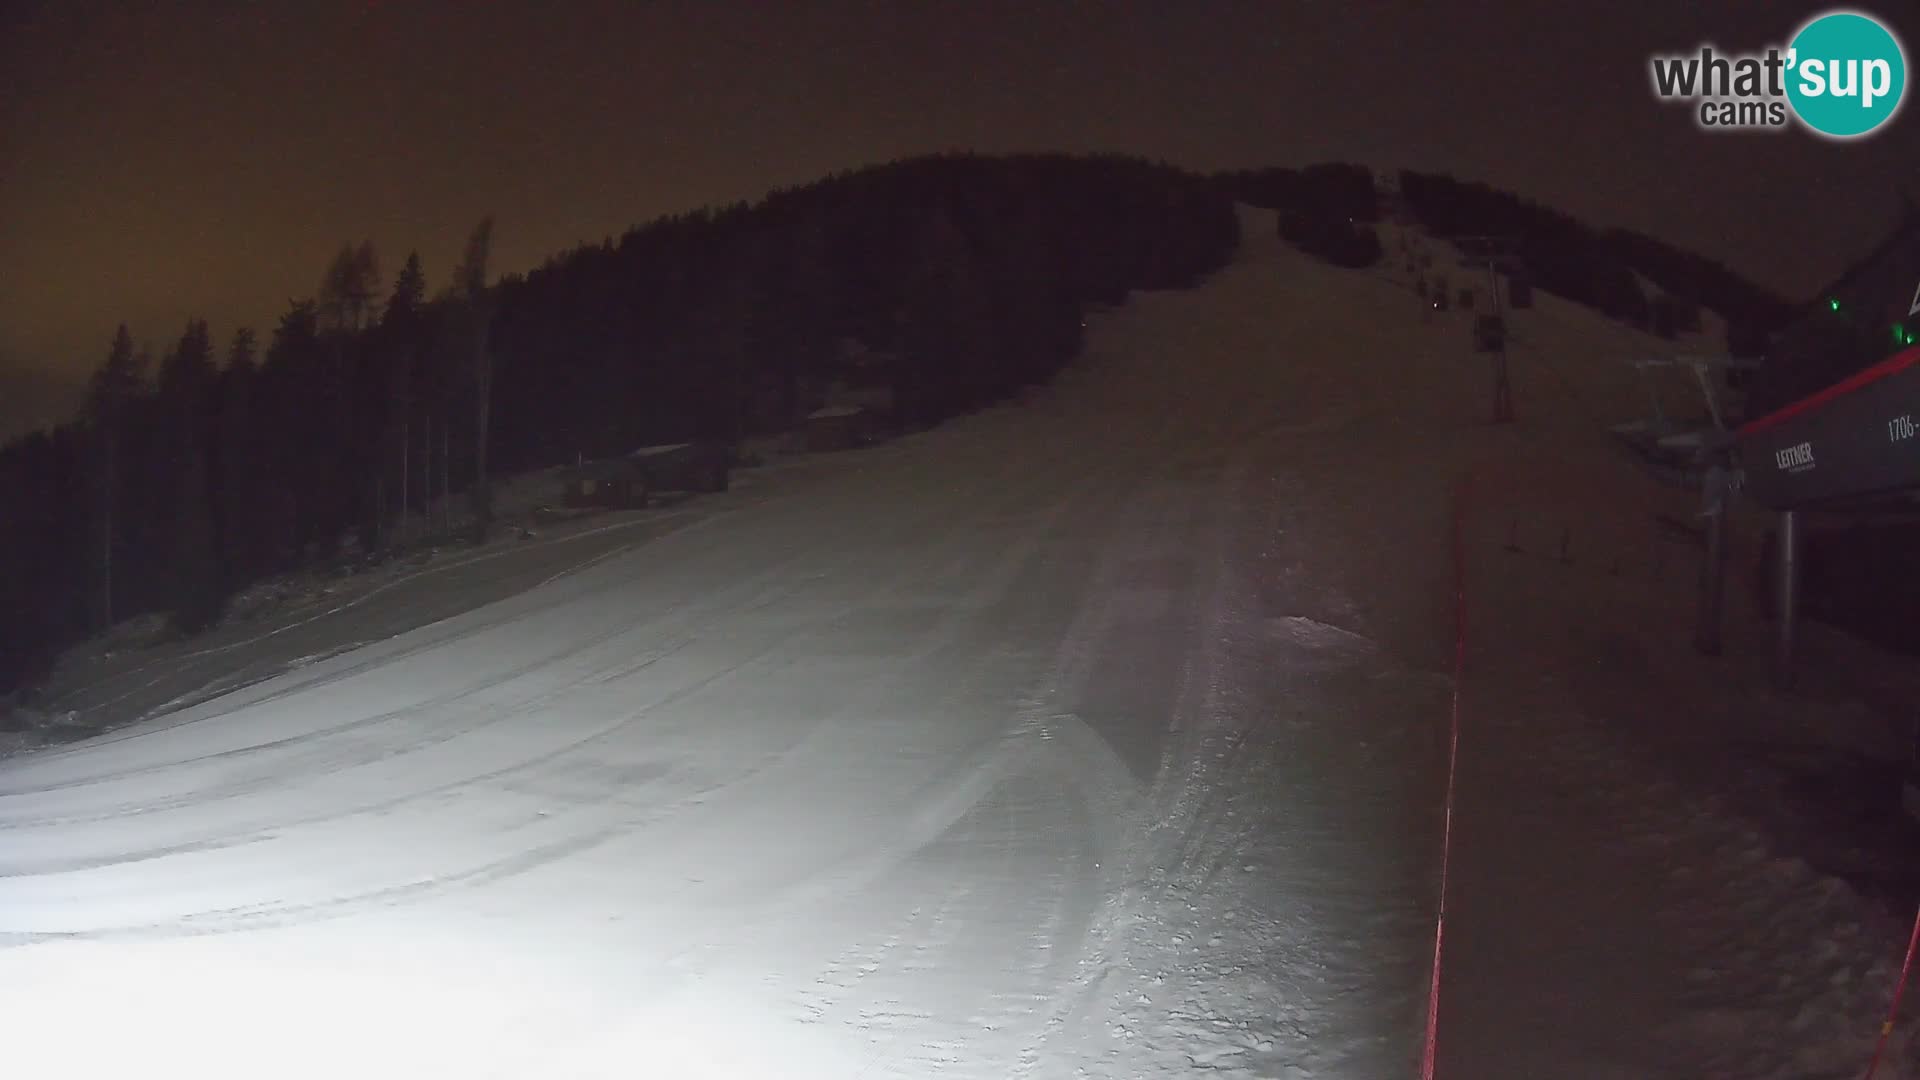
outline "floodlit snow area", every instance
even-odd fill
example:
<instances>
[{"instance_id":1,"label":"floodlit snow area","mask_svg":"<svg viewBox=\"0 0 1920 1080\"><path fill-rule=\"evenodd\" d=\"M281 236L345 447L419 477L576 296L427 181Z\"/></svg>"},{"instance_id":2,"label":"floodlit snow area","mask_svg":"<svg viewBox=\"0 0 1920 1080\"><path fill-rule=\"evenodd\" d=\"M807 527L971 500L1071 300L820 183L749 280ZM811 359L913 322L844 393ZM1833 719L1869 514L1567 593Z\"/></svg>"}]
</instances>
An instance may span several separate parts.
<instances>
[{"instance_id":1,"label":"floodlit snow area","mask_svg":"<svg viewBox=\"0 0 1920 1080\"><path fill-rule=\"evenodd\" d=\"M436 577L436 621L410 626L385 614L408 587L367 599L329 648L327 619L300 624L302 665L267 662L286 636L239 637L174 688L234 687L89 740L0 761L0 1044L19 1077L1145 1077L1190 1073L1283 1079L1412 1076L1421 1051L1436 899L1453 658L1455 484L1470 477L1462 535L1469 625L1437 1072L1462 1079L1857 1076L1891 994L1906 926L1806 857L1767 780L1733 744L1896 751L1898 727L1826 683L1792 699L1757 689L1762 632L1737 605L1724 659L1687 650L1698 551L1662 537L1655 514L1687 519L1695 500L1655 488L1610 451L1595 420L1631 417L1641 398L1618 356L1657 345L1548 298L1514 316L1517 426L1486 426L1489 383L1465 313L1427 314L1395 274L1335 271L1278 247L1269 214L1247 212L1242 258L1196 290L1141 295L1091 320L1088 354L1048 388L934 430L746 484L628 535L500 548L489 568ZM1919 1076L1901 1024L1891 1076Z\"/></svg>"}]
</instances>

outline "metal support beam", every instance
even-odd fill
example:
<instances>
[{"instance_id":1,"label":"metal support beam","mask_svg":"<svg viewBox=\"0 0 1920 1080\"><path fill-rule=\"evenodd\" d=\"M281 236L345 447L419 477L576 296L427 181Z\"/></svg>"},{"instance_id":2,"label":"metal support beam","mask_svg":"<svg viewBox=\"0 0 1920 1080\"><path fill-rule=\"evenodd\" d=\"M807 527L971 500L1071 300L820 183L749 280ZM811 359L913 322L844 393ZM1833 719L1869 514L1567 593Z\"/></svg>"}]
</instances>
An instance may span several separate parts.
<instances>
[{"instance_id":1,"label":"metal support beam","mask_svg":"<svg viewBox=\"0 0 1920 1080\"><path fill-rule=\"evenodd\" d=\"M1706 361L1702 360L1694 360L1690 364L1698 382L1716 429L1723 431L1727 430L1724 414Z\"/></svg>"},{"instance_id":2,"label":"metal support beam","mask_svg":"<svg viewBox=\"0 0 1920 1080\"><path fill-rule=\"evenodd\" d=\"M1497 236L1463 236L1454 239L1465 255L1462 264L1471 267L1484 267L1489 284L1491 314L1504 318L1505 303L1500 286L1499 267L1503 260L1513 260L1520 246L1517 237ZM1512 423L1515 418L1505 338L1491 354L1493 393L1491 422L1495 424Z\"/></svg>"},{"instance_id":3,"label":"metal support beam","mask_svg":"<svg viewBox=\"0 0 1920 1080\"><path fill-rule=\"evenodd\" d=\"M1503 340L1493 355L1493 370L1494 378L1492 423L1501 424L1513 422L1514 416L1511 386L1508 371L1506 346Z\"/></svg>"},{"instance_id":4,"label":"metal support beam","mask_svg":"<svg viewBox=\"0 0 1920 1080\"><path fill-rule=\"evenodd\" d=\"M1722 631L1727 555L1727 541L1728 519L1726 503L1724 499L1708 511L1705 562L1702 575L1695 645L1697 651L1708 656L1719 656L1722 650Z\"/></svg>"},{"instance_id":5,"label":"metal support beam","mask_svg":"<svg viewBox=\"0 0 1920 1080\"><path fill-rule=\"evenodd\" d=\"M1654 364L1642 361L1635 364L1647 393L1653 416L1656 431L1663 433L1667 430L1666 419L1659 394L1650 372Z\"/></svg>"},{"instance_id":6,"label":"metal support beam","mask_svg":"<svg viewBox=\"0 0 1920 1080\"><path fill-rule=\"evenodd\" d=\"M1776 686L1782 689L1792 688L1794 680L1795 633L1800 599L1801 525L1799 511L1787 510L1780 514L1779 521L1776 590L1777 621L1773 679Z\"/></svg>"}]
</instances>

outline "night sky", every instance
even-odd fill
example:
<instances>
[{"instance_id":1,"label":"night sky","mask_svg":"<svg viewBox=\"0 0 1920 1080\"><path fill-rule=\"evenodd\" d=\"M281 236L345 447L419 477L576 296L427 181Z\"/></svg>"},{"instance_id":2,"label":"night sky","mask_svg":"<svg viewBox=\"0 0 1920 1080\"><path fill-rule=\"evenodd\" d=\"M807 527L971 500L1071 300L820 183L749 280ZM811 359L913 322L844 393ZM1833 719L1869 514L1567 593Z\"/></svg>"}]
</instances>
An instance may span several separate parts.
<instances>
[{"instance_id":1,"label":"night sky","mask_svg":"<svg viewBox=\"0 0 1920 1080\"><path fill-rule=\"evenodd\" d=\"M437 288L476 219L496 215L497 268L520 271L579 241L597 241L659 214L740 199L865 164L942 149L1123 151L1203 170L1336 160L1449 171L1504 186L1597 223L1637 228L1709 254L1794 297L1808 293L1881 235L1898 210L1892 190L1920 170L1920 115L1910 103L1889 130L1862 142L1836 145L1797 131L1709 136L1649 92L1646 57L1712 43L1737 51L1779 42L1824 5L1735 0L1585 5L1487 0L1455 8L1434 2L1076 2L478 3L149 3L0 0L0 436L63 414L122 319L159 351L194 314L209 318L220 342L241 322L267 333L289 298L311 295L329 258L346 241L373 240L388 278L409 249L418 249ZM1912 61L1920 50L1920 20L1906 4L1867 5L1900 32Z\"/></svg>"}]
</instances>

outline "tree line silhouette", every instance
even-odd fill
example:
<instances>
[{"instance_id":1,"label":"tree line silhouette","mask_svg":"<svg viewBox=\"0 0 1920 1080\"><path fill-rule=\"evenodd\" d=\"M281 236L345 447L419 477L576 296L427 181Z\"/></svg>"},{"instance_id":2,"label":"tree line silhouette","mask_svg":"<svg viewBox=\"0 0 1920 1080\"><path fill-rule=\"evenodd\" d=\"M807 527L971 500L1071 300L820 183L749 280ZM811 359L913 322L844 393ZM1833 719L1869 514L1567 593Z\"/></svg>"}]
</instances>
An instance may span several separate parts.
<instances>
[{"instance_id":1,"label":"tree line silhouette","mask_svg":"<svg viewBox=\"0 0 1920 1080\"><path fill-rule=\"evenodd\" d=\"M1728 321L1728 351L1752 357L1765 353L1769 334L1785 323L1794 310L1786 300L1715 261L1630 229L1600 229L1504 190L1442 174L1403 170L1397 174L1398 201L1412 220L1433 235L1447 238L1488 236L1511 238L1526 280L1537 287L1663 337L1699 328L1701 310L1712 309ZM1385 254L1372 226L1383 218L1380 185L1371 170L1359 164L1333 162L1298 169L1272 168L1222 173L1217 178L1238 200L1277 211L1280 234L1295 246L1334 265L1358 269L1376 264ZM1642 279L1656 288L1650 296Z\"/></svg>"},{"instance_id":2,"label":"tree line silhouette","mask_svg":"<svg viewBox=\"0 0 1920 1080\"><path fill-rule=\"evenodd\" d=\"M1785 299L1715 261L1630 229L1597 229L1563 213L1484 184L1410 170L1400 173L1399 195L1411 216L1436 236L1506 236L1516 241L1518 257L1533 285L1621 321L1668 337L1697 326L1699 308L1711 309L1727 320L1729 352L1754 357L1765 353L1768 336L1791 316L1793 308ZM1659 291L1650 297L1639 281L1643 278Z\"/></svg>"},{"instance_id":3,"label":"tree line silhouette","mask_svg":"<svg viewBox=\"0 0 1920 1080\"><path fill-rule=\"evenodd\" d=\"M188 634L216 622L235 591L267 576L346 555L376 559L408 543L408 528L447 534L455 499L466 504L458 524L483 540L492 514L491 475L694 438L730 441L791 426L828 379L888 386L902 424L927 426L1047 379L1079 351L1086 305L1123 300L1130 289L1189 287L1228 261L1239 240L1232 199L1216 182L1180 169L1121 156L951 154L866 167L736 205L661 218L601 243L559 254L531 272L490 279L491 220L477 226L443 288L434 293L419 257L409 254L389 284L372 243L344 246L326 267L313 297L291 301L265 339L241 327L219 348L205 320L195 319L157 356L122 325L92 379L79 417L0 448L0 690L37 677L62 649L133 614L162 613Z\"/></svg>"}]
</instances>

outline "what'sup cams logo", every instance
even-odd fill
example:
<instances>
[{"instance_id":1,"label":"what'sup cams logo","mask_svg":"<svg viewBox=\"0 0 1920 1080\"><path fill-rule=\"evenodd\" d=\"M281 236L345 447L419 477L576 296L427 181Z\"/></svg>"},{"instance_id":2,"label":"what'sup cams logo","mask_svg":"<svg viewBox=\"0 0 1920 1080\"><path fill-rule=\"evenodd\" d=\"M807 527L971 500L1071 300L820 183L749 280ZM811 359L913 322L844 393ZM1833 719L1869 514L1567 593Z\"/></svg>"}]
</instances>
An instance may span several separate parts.
<instances>
[{"instance_id":1,"label":"what'sup cams logo","mask_svg":"<svg viewBox=\"0 0 1920 1080\"><path fill-rule=\"evenodd\" d=\"M1696 53L1654 56L1650 62L1651 82L1658 99L1691 103L1697 126L1709 131L1782 129L1795 121L1818 137L1841 140L1863 137L1882 129L1899 111L1905 96L1907 65L1901 42L1883 22L1855 11L1829 11L1806 22L1785 46L1772 46L1759 53L1726 53L1704 45Z\"/></svg>"}]
</instances>

